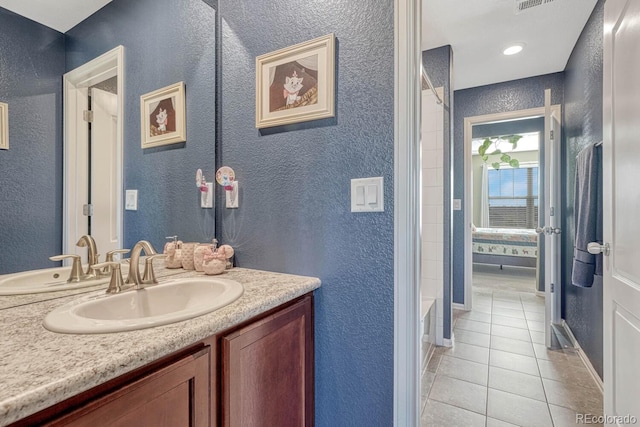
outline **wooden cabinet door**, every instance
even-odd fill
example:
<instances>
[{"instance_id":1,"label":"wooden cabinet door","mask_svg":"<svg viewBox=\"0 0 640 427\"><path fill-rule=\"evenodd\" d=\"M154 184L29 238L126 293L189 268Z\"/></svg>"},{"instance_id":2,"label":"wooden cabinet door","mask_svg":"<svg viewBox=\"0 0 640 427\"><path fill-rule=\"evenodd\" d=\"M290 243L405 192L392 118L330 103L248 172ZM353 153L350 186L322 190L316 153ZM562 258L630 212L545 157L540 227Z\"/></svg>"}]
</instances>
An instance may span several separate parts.
<instances>
[{"instance_id":1,"label":"wooden cabinet door","mask_svg":"<svg viewBox=\"0 0 640 427\"><path fill-rule=\"evenodd\" d=\"M313 426L313 325L312 296L308 295L292 305L265 318L222 337L222 425L230 427L285 426Z\"/></svg>"},{"instance_id":2,"label":"wooden cabinet door","mask_svg":"<svg viewBox=\"0 0 640 427\"><path fill-rule=\"evenodd\" d=\"M210 347L206 346L123 387L116 391L96 399L67 415L47 424L53 426L85 426L96 427L101 426L118 427L122 426L151 427L192 427L209 426L210 408Z\"/></svg>"}]
</instances>

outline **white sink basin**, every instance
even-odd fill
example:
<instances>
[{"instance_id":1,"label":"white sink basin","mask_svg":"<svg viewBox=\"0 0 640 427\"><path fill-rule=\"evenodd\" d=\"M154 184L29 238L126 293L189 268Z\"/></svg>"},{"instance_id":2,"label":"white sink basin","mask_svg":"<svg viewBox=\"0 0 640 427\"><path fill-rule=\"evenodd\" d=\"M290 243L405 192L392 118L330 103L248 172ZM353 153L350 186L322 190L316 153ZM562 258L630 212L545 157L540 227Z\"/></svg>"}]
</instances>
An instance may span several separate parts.
<instances>
[{"instance_id":1,"label":"white sink basin","mask_svg":"<svg viewBox=\"0 0 640 427\"><path fill-rule=\"evenodd\" d=\"M66 304L50 312L44 320L44 326L54 332L84 334L130 331L164 325L185 320L205 314L225 306L237 300L243 293L244 289L241 284L233 280L203 277L184 279L175 279L137 291L131 290L113 295L86 296Z\"/></svg>"},{"instance_id":2,"label":"white sink basin","mask_svg":"<svg viewBox=\"0 0 640 427\"><path fill-rule=\"evenodd\" d=\"M58 267L54 268L28 271L0 276L0 295L18 295L40 293L59 291L84 288L108 282L109 277L75 283L67 283L71 267ZM86 265L82 267L86 270Z\"/></svg>"}]
</instances>

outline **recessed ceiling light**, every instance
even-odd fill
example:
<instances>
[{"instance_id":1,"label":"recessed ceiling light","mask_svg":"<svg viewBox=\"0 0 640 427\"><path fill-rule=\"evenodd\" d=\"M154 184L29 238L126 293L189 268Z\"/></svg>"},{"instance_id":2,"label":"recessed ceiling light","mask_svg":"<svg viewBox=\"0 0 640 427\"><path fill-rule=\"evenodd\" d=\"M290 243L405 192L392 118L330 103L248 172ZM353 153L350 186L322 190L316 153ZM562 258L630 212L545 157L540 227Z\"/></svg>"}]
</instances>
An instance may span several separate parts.
<instances>
[{"instance_id":1,"label":"recessed ceiling light","mask_svg":"<svg viewBox=\"0 0 640 427\"><path fill-rule=\"evenodd\" d=\"M521 44L515 44L504 49L503 52L504 55L513 55L518 53L522 51L525 45Z\"/></svg>"}]
</instances>

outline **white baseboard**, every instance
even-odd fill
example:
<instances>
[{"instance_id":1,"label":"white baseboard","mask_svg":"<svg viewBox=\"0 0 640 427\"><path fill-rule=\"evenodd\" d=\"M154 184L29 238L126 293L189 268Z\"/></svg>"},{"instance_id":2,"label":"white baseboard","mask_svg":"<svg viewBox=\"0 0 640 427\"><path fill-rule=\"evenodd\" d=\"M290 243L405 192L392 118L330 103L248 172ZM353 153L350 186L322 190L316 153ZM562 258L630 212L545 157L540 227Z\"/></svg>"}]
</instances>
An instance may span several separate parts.
<instances>
[{"instance_id":1,"label":"white baseboard","mask_svg":"<svg viewBox=\"0 0 640 427\"><path fill-rule=\"evenodd\" d=\"M452 303L452 308L455 309L462 310L466 310L465 306L464 304L456 303Z\"/></svg>"},{"instance_id":2,"label":"white baseboard","mask_svg":"<svg viewBox=\"0 0 640 427\"><path fill-rule=\"evenodd\" d=\"M537 290L535 292L536 296L543 297L545 297L545 291L541 291Z\"/></svg>"},{"instance_id":3,"label":"white baseboard","mask_svg":"<svg viewBox=\"0 0 640 427\"><path fill-rule=\"evenodd\" d=\"M452 347L454 342L454 340L453 335L451 339L448 339L444 338L443 341L443 346L448 347Z\"/></svg>"},{"instance_id":4,"label":"white baseboard","mask_svg":"<svg viewBox=\"0 0 640 427\"><path fill-rule=\"evenodd\" d=\"M569 326L563 318L562 320L562 325L569 337L573 345L577 350L578 354L590 373L598 387L601 393L604 393L604 389L603 382L584 351L575 337Z\"/></svg>"}]
</instances>

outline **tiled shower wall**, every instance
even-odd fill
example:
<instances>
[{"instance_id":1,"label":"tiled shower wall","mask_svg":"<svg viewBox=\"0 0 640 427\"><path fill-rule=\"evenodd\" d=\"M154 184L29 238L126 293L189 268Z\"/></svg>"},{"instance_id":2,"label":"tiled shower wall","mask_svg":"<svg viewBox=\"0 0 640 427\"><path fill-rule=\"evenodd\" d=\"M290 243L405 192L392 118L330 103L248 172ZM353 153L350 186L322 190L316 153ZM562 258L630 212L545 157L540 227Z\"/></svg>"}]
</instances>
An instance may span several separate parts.
<instances>
[{"instance_id":1,"label":"tiled shower wall","mask_svg":"<svg viewBox=\"0 0 640 427\"><path fill-rule=\"evenodd\" d=\"M421 283L422 313L423 318L435 307L436 333L435 344L443 345L443 194L443 164L444 108L443 104L437 104L436 98L430 90L423 90L422 95L422 125L421 132L422 166L422 271ZM443 87L436 90L443 100ZM435 305L430 308L431 303Z\"/></svg>"}]
</instances>

